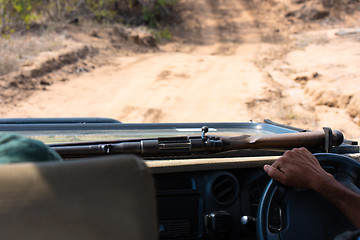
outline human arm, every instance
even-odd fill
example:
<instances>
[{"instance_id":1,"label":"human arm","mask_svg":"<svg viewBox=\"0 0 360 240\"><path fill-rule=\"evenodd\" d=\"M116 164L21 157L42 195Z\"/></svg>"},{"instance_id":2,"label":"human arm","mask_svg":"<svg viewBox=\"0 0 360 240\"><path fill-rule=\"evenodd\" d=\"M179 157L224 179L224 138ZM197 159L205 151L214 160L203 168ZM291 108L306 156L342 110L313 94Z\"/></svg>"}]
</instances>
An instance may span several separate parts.
<instances>
[{"instance_id":1,"label":"human arm","mask_svg":"<svg viewBox=\"0 0 360 240\"><path fill-rule=\"evenodd\" d=\"M283 184L288 186L300 188L307 188L312 189L322 195L340 209L356 227L360 229L360 195L347 188L340 183L330 174L323 170L318 161L306 148L300 148L285 152L283 156L281 157L271 165L265 165L264 169L270 177Z\"/></svg>"}]
</instances>

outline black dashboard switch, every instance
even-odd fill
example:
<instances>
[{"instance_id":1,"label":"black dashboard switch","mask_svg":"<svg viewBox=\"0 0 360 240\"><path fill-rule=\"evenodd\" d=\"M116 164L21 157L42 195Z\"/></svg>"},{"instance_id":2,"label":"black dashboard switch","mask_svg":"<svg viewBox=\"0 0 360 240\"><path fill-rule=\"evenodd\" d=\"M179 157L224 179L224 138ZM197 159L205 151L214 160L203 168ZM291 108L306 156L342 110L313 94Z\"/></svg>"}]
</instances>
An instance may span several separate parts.
<instances>
[{"instance_id":1,"label":"black dashboard switch","mask_svg":"<svg viewBox=\"0 0 360 240\"><path fill-rule=\"evenodd\" d=\"M232 217L230 213L226 211L218 211L205 215L206 219L205 224L206 225L207 233L212 239L217 240L230 239L231 234L233 225L232 222L233 221Z\"/></svg>"}]
</instances>

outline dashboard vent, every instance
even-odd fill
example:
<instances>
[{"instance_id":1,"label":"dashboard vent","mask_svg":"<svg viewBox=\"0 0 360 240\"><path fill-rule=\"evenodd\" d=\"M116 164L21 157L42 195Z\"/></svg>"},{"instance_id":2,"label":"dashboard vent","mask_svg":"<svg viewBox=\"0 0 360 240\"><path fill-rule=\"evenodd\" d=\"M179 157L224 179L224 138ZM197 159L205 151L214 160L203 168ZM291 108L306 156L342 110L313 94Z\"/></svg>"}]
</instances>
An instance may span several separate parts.
<instances>
[{"instance_id":1,"label":"dashboard vent","mask_svg":"<svg viewBox=\"0 0 360 240\"><path fill-rule=\"evenodd\" d=\"M164 238L177 239L191 236L192 229L191 228L191 222L188 220L170 220L168 221L160 221L158 227L160 238Z\"/></svg>"},{"instance_id":2,"label":"dashboard vent","mask_svg":"<svg viewBox=\"0 0 360 240\"><path fill-rule=\"evenodd\" d=\"M223 174L221 175L216 177L213 182L211 188L212 193L216 201L220 203L221 204L229 204L235 200L238 194L238 182L236 178L233 175L229 174Z\"/></svg>"}]
</instances>

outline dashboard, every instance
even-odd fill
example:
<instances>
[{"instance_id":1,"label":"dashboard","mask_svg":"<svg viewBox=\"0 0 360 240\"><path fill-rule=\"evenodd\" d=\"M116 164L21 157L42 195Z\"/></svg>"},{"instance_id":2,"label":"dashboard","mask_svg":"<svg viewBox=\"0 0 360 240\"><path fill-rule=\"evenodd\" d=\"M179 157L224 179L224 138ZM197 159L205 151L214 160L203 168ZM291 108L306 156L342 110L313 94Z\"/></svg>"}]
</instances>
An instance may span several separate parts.
<instances>
[{"instance_id":1,"label":"dashboard","mask_svg":"<svg viewBox=\"0 0 360 240\"><path fill-rule=\"evenodd\" d=\"M256 218L258 203L263 191L269 180L266 174L261 168L244 168L238 169L207 171L200 171L173 173L154 174L154 179L156 191L158 215L158 229L160 239L238 239L256 239L255 225L253 221L244 226L241 222L241 217L246 216L252 219Z\"/></svg>"},{"instance_id":2,"label":"dashboard","mask_svg":"<svg viewBox=\"0 0 360 240\"><path fill-rule=\"evenodd\" d=\"M157 207L158 234L160 239L167 240L175 239L190 240L202 239L206 240L239 239L248 240L257 239L256 232L256 219L259 201L266 186L270 180L261 167L265 164L272 164L283 152L261 148L259 149L245 149L213 155L197 155L182 159L177 156L169 156L159 159L155 157L143 158L154 180L156 193ZM113 119L93 118L50 118L32 119L0 119L0 131L15 132L22 135L42 141L52 147L57 144L75 144L81 142L90 142L94 144L98 141L112 142L112 141L154 138L197 136L206 135L202 128L206 125L210 134L221 136L264 135L301 132L305 130L277 124L267 120L262 123L249 122L245 123L163 123L141 124L125 124ZM359 145L355 142L346 140L344 144L331 148L332 152L342 154L355 154L359 158ZM269 227L277 226L279 219L277 206L272 206ZM322 152L330 149L323 148L331 143L329 133L323 146L312 152Z\"/></svg>"}]
</instances>

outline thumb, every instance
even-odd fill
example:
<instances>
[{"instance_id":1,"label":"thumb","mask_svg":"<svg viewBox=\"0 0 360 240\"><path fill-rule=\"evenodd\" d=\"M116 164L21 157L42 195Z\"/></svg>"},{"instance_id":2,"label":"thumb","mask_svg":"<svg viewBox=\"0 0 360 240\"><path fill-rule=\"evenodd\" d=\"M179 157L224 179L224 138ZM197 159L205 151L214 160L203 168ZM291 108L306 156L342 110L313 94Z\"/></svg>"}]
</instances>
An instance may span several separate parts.
<instances>
[{"instance_id":1,"label":"thumb","mask_svg":"<svg viewBox=\"0 0 360 240\"><path fill-rule=\"evenodd\" d=\"M286 176L283 173L276 168L267 164L265 165L264 166L264 170L269 176L270 177L277 181L281 183L285 182L286 178L285 180Z\"/></svg>"}]
</instances>

